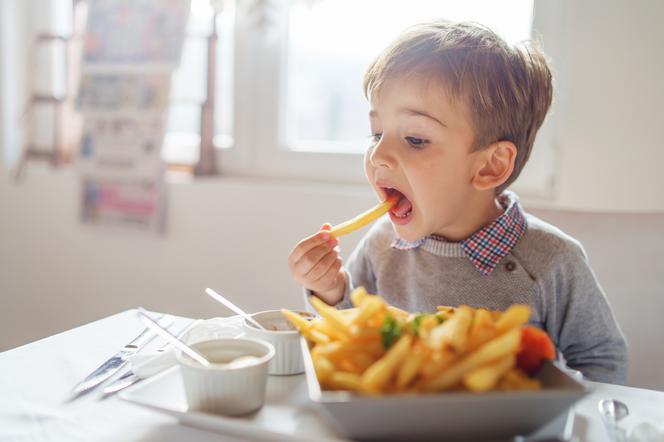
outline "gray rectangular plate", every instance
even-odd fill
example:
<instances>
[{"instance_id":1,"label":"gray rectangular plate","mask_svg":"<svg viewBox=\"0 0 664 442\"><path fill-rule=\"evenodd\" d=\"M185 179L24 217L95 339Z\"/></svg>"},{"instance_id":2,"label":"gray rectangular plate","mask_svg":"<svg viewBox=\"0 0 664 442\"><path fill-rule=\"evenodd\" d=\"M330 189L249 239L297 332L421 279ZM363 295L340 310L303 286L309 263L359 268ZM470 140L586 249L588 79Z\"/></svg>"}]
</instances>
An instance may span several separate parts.
<instances>
[{"instance_id":1,"label":"gray rectangular plate","mask_svg":"<svg viewBox=\"0 0 664 442\"><path fill-rule=\"evenodd\" d=\"M310 399L320 405L341 432L350 438L388 440L420 439L471 440L505 440L519 435L526 436L567 412L573 404L587 393L586 388L549 362L544 365L537 376L542 381L543 389L539 391L493 392L478 394L464 392L415 395L397 395L381 397L364 396L342 391L322 391L317 380L307 341L301 338L307 384Z\"/></svg>"}]
</instances>

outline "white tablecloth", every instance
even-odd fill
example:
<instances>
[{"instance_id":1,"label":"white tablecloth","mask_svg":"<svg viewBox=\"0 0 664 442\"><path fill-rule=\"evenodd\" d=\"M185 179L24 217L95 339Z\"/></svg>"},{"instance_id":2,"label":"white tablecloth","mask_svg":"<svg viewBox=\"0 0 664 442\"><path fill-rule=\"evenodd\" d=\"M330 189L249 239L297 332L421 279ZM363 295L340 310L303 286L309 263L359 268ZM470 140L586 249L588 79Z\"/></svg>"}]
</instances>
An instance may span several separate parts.
<instances>
[{"instance_id":1,"label":"white tablecloth","mask_svg":"<svg viewBox=\"0 0 664 442\"><path fill-rule=\"evenodd\" d=\"M114 396L100 401L97 395L91 394L71 402L66 402L72 387L139 333L144 327L132 311L126 311L80 327L0 354L0 441L185 441L190 442L203 441L236 440L221 435L180 425L174 418L130 404ZM624 422L627 428L644 419L664 423L664 392L640 389L597 383L588 383L593 392L577 404L574 433L581 441L607 441L607 435L597 412L597 401L603 398L618 398L629 406L630 414ZM178 323L183 326L190 320L179 318Z\"/></svg>"}]
</instances>

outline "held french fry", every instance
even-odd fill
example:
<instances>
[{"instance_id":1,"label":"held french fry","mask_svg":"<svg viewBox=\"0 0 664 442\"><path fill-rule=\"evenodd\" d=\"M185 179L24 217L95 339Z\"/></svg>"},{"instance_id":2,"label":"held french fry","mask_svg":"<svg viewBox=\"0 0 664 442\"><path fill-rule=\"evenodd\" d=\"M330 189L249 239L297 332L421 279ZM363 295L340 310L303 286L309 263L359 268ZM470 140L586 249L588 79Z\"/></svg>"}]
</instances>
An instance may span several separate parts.
<instances>
[{"instance_id":1,"label":"held french fry","mask_svg":"<svg viewBox=\"0 0 664 442\"><path fill-rule=\"evenodd\" d=\"M339 237L350 233L374 221L389 211L393 207L396 205L400 198L399 194L391 194L388 198L371 209L347 221L332 227L329 233L334 237Z\"/></svg>"}]
</instances>

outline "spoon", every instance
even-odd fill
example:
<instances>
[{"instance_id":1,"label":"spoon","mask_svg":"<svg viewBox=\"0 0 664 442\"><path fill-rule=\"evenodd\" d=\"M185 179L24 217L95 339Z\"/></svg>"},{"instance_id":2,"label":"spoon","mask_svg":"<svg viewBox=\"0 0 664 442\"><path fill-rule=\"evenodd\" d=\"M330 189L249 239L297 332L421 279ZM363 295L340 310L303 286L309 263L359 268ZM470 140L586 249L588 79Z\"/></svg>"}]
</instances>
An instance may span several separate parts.
<instances>
[{"instance_id":1,"label":"spoon","mask_svg":"<svg viewBox=\"0 0 664 442\"><path fill-rule=\"evenodd\" d=\"M175 347L179 349L205 367L209 367L210 363L204 356L197 351L193 349L179 339L163 328L147 315L143 309L138 309L137 314L143 323L157 334L169 342Z\"/></svg>"},{"instance_id":2,"label":"spoon","mask_svg":"<svg viewBox=\"0 0 664 442\"><path fill-rule=\"evenodd\" d=\"M598 409L604 421L606 427L613 440L617 442L621 442L625 440L625 433L623 429L618 426L618 422L628 416L629 410L626 404L618 400L612 399L603 399L598 402Z\"/></svg>"},{"instance_id":3,"label":"spoon","mask_svg":"<svg viewBox=\"0 0 664 442\"><path fill-rule=\"evenodd\" d=\"M238 314L253 324L260 329L265 330L265 328L248 314L241 309L230 301L210 288L206 288L205 292L211 297L217 301L221 303L231 310Z\"/></svg>"}]
</instances>

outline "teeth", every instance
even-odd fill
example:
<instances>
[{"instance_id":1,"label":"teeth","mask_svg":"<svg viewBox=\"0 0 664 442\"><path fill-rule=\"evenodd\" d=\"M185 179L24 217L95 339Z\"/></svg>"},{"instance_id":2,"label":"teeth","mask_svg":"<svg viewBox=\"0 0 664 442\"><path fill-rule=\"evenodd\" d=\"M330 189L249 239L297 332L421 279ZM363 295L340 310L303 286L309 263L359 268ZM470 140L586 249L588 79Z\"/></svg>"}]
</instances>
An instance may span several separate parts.
<instances>
[{"instance_id":1,"label":"teeth","mask_svg":"<svg viewBox=\"0 0 664 442\"><path fill-rule=\"evenodd\" d=\"M407 217L412 213L412 209L408 210L404 215L400 216L396 214L394 214L397 218L401 218L402 219Z\"/></svg>"}]
</instances>

